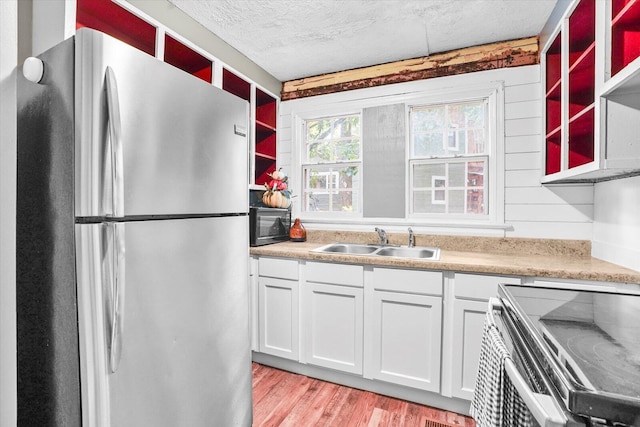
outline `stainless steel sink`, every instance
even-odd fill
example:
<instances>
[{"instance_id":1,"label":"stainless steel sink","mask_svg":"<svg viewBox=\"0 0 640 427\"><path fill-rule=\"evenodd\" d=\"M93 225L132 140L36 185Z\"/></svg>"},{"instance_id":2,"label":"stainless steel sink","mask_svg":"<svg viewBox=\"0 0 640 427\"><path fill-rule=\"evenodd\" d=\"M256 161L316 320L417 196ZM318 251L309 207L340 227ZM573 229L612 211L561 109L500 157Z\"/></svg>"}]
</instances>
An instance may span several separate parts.
<instances>
[{"instance_id":1,"label":"stainless steel sink","mask_svg":"<svg viewBox=\"0 0 640 427\"><path fill-rule=\"evenodd\" d=\"M377 256L431 260L439 260L440 256L440 249L432 247L414 247L386 245L363 244L355 243L332 243L313 250L311 252L326 253L339 253L356 255Z\"/></svg>"},{"instance_id":2,"label":"stainless steel sink","mask_svg":"<svg viewBox=\"0 0 640 427\"><path fill-rule=\"evenodd\" d=\"M330 253L335 253L358 254L363 255L370 254L382 247L378 245L359 244L353 243L333 243L322 247L312 250L313 252Z\"/></svg>"},{"instance_id":3,"label":"stainless steel sink","mask_svg":"<svg viewBox=\"0 0 640 427\"><path fill-rule=\"evenodd\" d=\"M376 251L374 255L407 258L412 258L434 260L439 260L440 254L440 248L424 247L383 247Z\"/></svg>"}]
</instances>

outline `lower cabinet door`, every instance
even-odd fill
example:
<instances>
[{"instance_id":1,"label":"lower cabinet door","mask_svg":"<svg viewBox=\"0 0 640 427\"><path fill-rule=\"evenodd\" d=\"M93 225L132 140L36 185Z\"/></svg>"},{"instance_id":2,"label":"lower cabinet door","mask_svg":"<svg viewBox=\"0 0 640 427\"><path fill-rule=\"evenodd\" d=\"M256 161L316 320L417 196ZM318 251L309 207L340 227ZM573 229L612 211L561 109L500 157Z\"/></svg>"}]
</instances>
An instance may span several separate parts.
<instances>
[{"instance_id":1,"label":"lower cabinet door","mask_svg":"<svg viewBox=\"0 0 640 427\"><path fill-rule=\"evenodd\" d=\"M483 328L488 305L487 301L478 301L459 299L455 298L453 302L453 323L452 336L453 342L451 360L452 367L451 376L452 388L451 392L452 396L472 401L478 369Z\"/></svg>"},{"instance_id":2,"label":"lower cabinet door","mask_svg":"<svg viewBox=\"0 0 640 427\"><path fill-rule=\"evenodd\" d=\"M303 359L307 363L355 374L362 374L363 345L363 289L351 287L307 282L303 294L303 344L304 348Z\"/></svg>"},{"instance_id":3,"label":"lower cabinet door","mask_svg":"<svg viewBox=\"0 0 640 427\"><path fill-rule=\"evenodd\" d=\"M372 365L367 371L371 373L372 378L433 392L440 392L441 338L442 312L442 297L375 291L373 295L372 353L366 360Z\"/></svg>"},{"instance_id":4,"label":"lower cabinet door","mask_svg":"<svg viewBox=\"0 0 640 427\"><path fill-rule=\"evenodd\" d=\"M259 346L260 352L298 361L299 359L299 312L298 281L266 277L260 276L258 280L259 288Z\"/></svg>"}]
</instances>

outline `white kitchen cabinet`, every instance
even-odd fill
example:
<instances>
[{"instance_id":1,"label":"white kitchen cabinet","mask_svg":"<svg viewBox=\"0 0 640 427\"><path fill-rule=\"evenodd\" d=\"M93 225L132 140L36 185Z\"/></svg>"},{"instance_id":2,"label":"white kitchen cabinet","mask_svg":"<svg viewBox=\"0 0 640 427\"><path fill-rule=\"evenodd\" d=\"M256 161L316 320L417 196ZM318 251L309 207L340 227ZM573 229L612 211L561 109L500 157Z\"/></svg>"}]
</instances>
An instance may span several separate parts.
<instances>
[{"instance_id":1,"label":"white kitchen cabinet","mask_svg":"<svg viewBox=\"0 0 640 427\"><path fill-rule=\"evenodd\" d=\"M542 38L541 63L543 82L545 132L544 149L545 174L542 183L559 183L577 181L591 182L637 173L640 162L640 146L635 138L639 130L640 105L637 94L637 88L640 81L640 2L633 0L614 0L608 1L575 0L566 3L567 9L549 37Z\"/></svg>"},{"instance_id":2,"label":"white kitchen cabinet","mask_svg":"<svg viewBox=\"0 0 640 427\"><path fill-rule=\"evenodd\" d=\"M365 377L433 392L440 392L442 305L442 293L443 275L439 272L382 268L375 267L371 276L371 280L366 282L367 296L371 300L367 303L368 311L367 320L366 347L367 351Z\"/></svg>"},{"instance_id":3,"label":"white kitchen cabinet","mask_svg":"<svg viewBox=\"0 0 640 427\"><path fill-rule=\"evenodd\" d=\"M362 374L363 342L363 266L353 265L313 262L306 262L302 298L303 362L354 374Z\"/></svg>"},{"instance_id":4,"label":"white kitchen cabinet","mask_svg":"<svg viewBox=\"0 0 640 427\"><path fill-rule=\"evenodd\" d=\"M294 360L299 360L299 297L298 264L296 260L269 258L260 257L258 262L259 312L259 352Z\"/></svg>"},{"instance_id":5,"label":"white kitchen cabinet","mask_svg":"<svg viewBox=\"0 0 640 427\"><path fill-rule=\"evenodd\" d=\"M449 303L446 309L449 314L445 328L445 354L443 368L448 373L449 383L445 394L450 396L468 400L472 399L477 375L483 327L488 305L488 299L497 295L498 283L521 284L521 279L503 276L496 276L455 273L449 283Z\"/></svg>"}]
</instances>

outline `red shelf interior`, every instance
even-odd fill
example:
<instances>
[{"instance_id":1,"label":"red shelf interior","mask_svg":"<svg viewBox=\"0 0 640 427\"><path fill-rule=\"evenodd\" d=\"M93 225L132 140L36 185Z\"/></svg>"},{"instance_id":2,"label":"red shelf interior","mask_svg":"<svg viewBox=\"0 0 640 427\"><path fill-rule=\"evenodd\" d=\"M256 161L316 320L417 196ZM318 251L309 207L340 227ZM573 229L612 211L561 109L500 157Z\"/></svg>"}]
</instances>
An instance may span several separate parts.
<instances>
[{"instance_id":1,"label":"red shelf interior","mask_svg":"<svg viewBox=\"0 0 640 427\"><path fill-rule=\"evenodd\" d=\"M274 129L276 128L276 108L277 106L276 99L265 93L259 89L256 89L256 121L261 123L267 127Z\"/></svg>"},{"instance_id":2,"label":"red shelf interior","mask_svg":"<svg viewBox=\"0 0 640 427\"><path fill-rule=\"evenodd\" d=\"M595 49L593 44L591 47L580 59L569 72L568 82L569 86L569 118L573 117L585 108L593 104L595 97Z\"/></svg>"},{"instance_id":3,"label":"red shelf interior","mask_svg":"<svg viewBox=\"0 0 640 427\"><path fill-rule=\"evenodd\" d=\"M569 122L569 153L569 168L571 168L592 162L594 159L594 109L591 108L579 117Z\"/></svg>"},{"instance_id":4,"label":"red shelf interior","mask_svg":"<svg viewBox=\"0 0 640 427\"><path fill-rule=\"evenodd\" d=\"M198 53L166 34L165 37L165 50L164 61L205 81L211 83L212 75L212 61Z\"/></svg>"},{"instance_id":5,"label":"red shelf interior","mask_svg":"<svg viewBox=\"0 0 640 427\"><path fill-rule=\"evenodd\" d=\"M561 134L559 130L552 135L546 138L546 161L545 170L547 175L559 172L561 169Z\"/></svg>"},{"instance_id":6,"label":"red shelf interior","mask_svg":"<svg viewBox=\"0 0 640 427\"><path fill-rule=\"evenodd\" d=\"M561 104L560 100L551 98L546 98L546 134L551 133L557 129L561 126Z\"/></svg>"},{"instance_id":7,"label":"red shelf interior","mask_svg":"<svg viewBox=\"0 0 640 427\"><path fill-rule=\"evenodd\" d=\"M223 89L249 102L251 98L251 84L227 69L223 67Z\"/></svg>"},{"instance_id":8,"label":"red shelf interior","mask_svg":"<svg viewBox=\"0 0 640 427\"><path fill-rule=\"evenodd\" d=\"M271 180L269 175L275 171L276 165L275 161L268 159L264 159L260 157L256 157L255 172L255 184L260 185L264 184Z\"/></svg>"},{"instance_id":9,"label":"red shelf interior","mask_svg":"<svg viewBox=\"0 0 640 427\"><path fill-rule=\"evenodd\" d=\"M261 134L260 130L257 130L257 134L255 150L256 155L261 155L275 160L276 156L276 134L272 132L265 134Z\"/></svg>"},{"instance_id":10,"label":"red shelf interior","mask_svg":"<svg viewBox=\"0 0 640 427\"><path fill-rule=\"evenodd\" d=\"M612 19L611 38L611 72L612 76L618 73L621 69L640 56L640 0L628 0L623 2L623 1L614 2L613 6L614 10L614 18Z\"/></svg>"},{"instance_id":11,"label":"red shelf interior","mask_svg":"<svg viewBox=\"0 0 640 427\"><path fill-rule=\"evenodd\" d=\"M549 48L546 53L546 90L547 92L551 91L553 87L559 84L561 77L561 33L558 34Z\"/></svg>"},{"instance_id":12,"label":"red shelf interior","mask_svg":"<svg viewBox=\"0 0 640 427\"><path fill-rule=\"evenodd\" d=\"M616 17L626 6L638 0L612 0L612 17Z\"/></svg>"},{"instance_id":13,"label":"red shelf interior","mask_svg":"<svg viewBox=\"0 0 640 427\"><path fill-rule=\"evenodd\" d=\"M595 0L581 0L569 18L569 66L570 68L595 41Z\"/></svg>"},{"instance_id":14,"label":"red shelf interior","mask_svg":"<svg viewBox=\"0 0 640 427\"><path fill-rule=\"evenodd\" d=\"M84 27L91 28L100 31L118 39L136 48L155 57L156 33L156 27L145 21L139 17L109 0L77 0L76 25L76 29Z\"/></svg>"}]
</instances>

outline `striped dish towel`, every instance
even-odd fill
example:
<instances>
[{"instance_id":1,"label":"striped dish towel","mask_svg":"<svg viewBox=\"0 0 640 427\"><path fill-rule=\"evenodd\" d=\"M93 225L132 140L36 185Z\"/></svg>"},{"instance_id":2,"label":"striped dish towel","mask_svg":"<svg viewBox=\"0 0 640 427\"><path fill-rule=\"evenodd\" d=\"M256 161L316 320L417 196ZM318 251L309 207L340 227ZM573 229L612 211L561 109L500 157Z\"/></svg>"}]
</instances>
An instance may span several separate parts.
<instances>
[{"instance_id":1,"label":"striped dish towel","mask_svg":"<svg viewBox=\"0 0 640 427\"><path fill-rule=\"evenodd\" d=\"M504 367L504 360L511 357L504 343L496 326L492 324L487 313L484 324L480 355L479 368L470 413L475 420L477 427L523 427L536 426L537 422L533 418L506 373Z\"/></svg>"}]
</instances>

